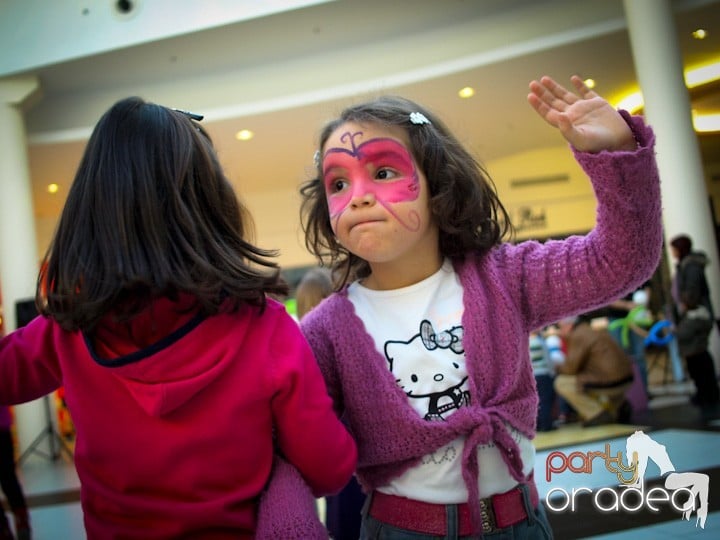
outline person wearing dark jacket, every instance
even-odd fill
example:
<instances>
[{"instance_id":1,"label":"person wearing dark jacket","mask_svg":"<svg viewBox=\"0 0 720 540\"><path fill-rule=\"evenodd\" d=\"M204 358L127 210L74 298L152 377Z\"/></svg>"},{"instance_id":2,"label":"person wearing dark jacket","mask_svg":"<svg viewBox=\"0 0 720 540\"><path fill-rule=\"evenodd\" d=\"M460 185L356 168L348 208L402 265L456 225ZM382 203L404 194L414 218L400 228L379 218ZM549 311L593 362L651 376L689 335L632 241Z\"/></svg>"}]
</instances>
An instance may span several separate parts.
<instances>
[{"instance_id":1,"label":"person wearing dark jacket","mask_svg":"<svg viewBox=\"0 0 720 540\"><path fill-rule=\"evenodd\" d=\"M676 321L682 316L686 308L686 301L696 305L701 305L706 307L714 320L715 315L710 297L709 285L705 275L705 267L710 263L706 254L700 251L693 251L692 241L689 236L682 234L673 238L670 243L671 252L677 263L672 283L672 296L675 303Z\"/></svg>"},{"instance_id":2,"label":"person wearing dark jacket","mask_svg":"<svg viewBox=\"0 0 720 540\"><path fill-rule=\"evenodd\" d=\"M686 361L688 372L696 387L697 391L692 401L701 409L703 419L711 418L717 411L720 400L720 391L713 359L708 350L709 336L713 326L713 321L710 313L706 306L689 303L685 303L686 308L675 329L680 354Z\"/></svg>"},{"instance_id":3,"label":"person wearing dark jacket","mask_svg":"<svg viewBox=\"0 0 720 540\"><path fill-rule=\"evenodd\" d=\"M710 297L710 292L704 269L709 263L708 257L702 252L692 250L692 241L688 235L678 235L670 241L672 255L678 261L672 285L672 290L675 307L676 325L675 329L680 355L685 359L688 372L696 387L696 393L692 400L701 410L703 419L711 418L717 411L720 400L720 394L714 360L708 349L709 336L716 321Z\"/></svg>"}]
</instances>

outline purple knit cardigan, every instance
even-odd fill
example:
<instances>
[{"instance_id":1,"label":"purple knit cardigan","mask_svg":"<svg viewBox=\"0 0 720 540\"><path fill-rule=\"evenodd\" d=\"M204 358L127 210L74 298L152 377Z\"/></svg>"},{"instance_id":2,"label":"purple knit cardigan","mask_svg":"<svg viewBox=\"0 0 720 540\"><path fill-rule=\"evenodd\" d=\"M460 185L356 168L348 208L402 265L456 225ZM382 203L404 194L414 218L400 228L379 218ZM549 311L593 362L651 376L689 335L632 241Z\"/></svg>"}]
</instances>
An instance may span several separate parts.
<instances>
[{"instance_id":1,"label":"purple knit cardigan","mask_svg":"<svg viewBox=\"0 0 720 540\"><path fill-rule=\"evenodd\" d=\"M461 409L443 421L425 421L412 408L356 314L345 289L328 298L306 316L300 324L315 353L336 407L346 420L358 444L359 455L357 475L366 492L389 482L417 463L420 458L462 435L467 437L462 457L463 475L472 508L478 508L478 470L476 446L493 441L500 450L510 475L519 482L524 481L519 448L505 428L505 422L527 437L534 438L537 396L527 345L529 331L555 322L564 317L602 306L636 288L652 275L659 262L662 244L660 188L654 153L654 134L640 119L621 111L638 141L636 152L602 152L595 154L573 151L578 162L591 179L597 200L596 226L590 233L561 241L504 243L483 255L469 253L464 259L453 261L464 291L463 339L470 384L471 405Z\"/></svg>"}]
</instances>

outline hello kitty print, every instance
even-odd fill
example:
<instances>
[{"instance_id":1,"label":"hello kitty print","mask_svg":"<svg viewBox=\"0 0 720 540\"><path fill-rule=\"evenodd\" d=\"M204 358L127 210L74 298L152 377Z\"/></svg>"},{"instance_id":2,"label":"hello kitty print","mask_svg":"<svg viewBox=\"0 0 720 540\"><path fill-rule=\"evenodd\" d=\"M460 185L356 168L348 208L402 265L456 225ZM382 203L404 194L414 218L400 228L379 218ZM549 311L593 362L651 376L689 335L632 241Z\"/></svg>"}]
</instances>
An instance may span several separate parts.
<instances>
[{"instance_id":1,"label":"hello kitty print","mask_svg":"<svg viewBox=\"0 0 720 540\"><path fill-rule=\"evenodd\" d=\"M405 392L414 408L421 411L426 420L442 420L457 409L470 404L470 396L467 385L467 374L462 340L463 330L461 325L438 331L429 320L422 320L417 333L407 340L388 340L384 347L385 356L398 385Z\"/></svg>"}]
</instances>

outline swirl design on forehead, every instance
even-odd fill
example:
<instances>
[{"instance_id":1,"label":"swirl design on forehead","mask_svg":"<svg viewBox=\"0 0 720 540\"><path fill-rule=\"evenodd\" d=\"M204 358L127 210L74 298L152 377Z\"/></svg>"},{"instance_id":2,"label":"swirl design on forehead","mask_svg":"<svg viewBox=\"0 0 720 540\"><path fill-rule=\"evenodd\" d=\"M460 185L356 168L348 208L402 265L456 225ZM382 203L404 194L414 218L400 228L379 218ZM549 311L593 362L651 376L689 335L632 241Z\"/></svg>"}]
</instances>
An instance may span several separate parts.
<instances>
[{"instance_id":1,"label":"swirl design on forehead","mask_svg":"<svg viewBox=\"0 0 720 540\"><path fill-rule=\"evenodd\" d=\"M358 147L356 147L354 139L358 135L362 136L363 132L359 131L354 133L348 132L344 133L340 138L341 143L346 143L349 139L352 150L351 155L357 155L358 151ZM362 146L362 142L361 144L360 146Z\"/></svg>"},{"instance_id":2,"label":"swirl design on forehead","mask_svg":"<svg viewBox=\"0 0 720 540\"><path fill-rule=\"evenodd\" d=\"M418 212L412 209L404 220L393 208L394 204L415 201L419 195L420 184L417 170L410 154L405 146L396 139L379 137L357 144L355 139L363 136L363 131L353 132L348 131L341 135L340 142L351 147L332 147L327 150L323 158L323 166L326 191L332 182L332 170L339 167L351 185L346 192L334 194L327 191L329 214L336 228L340 218L350 207L353 199L371 193L375 198L376 202L386 209L396 220L409 230L416 231L420 229L420 218ZM390 181L378 181L371 175L384 166L394 170L398 177Z\"/></svg>"}]
</instances>

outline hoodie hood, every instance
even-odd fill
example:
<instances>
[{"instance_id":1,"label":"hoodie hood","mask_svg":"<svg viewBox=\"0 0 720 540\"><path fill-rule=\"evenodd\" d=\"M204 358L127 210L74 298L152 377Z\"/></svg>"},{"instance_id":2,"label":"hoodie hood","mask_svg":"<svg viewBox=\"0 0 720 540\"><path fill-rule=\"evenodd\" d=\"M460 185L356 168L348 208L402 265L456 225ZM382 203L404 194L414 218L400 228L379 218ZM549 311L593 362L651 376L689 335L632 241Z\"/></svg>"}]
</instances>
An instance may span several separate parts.
<instances>
[{"instance_id":1,"label":"hoodie hood","mask_svg":"<svg viewBox=\"0 0 720 540\"><path fill-rule=\"evenodd\" d=\"M710 263L709 259L704 252L696 251L698 252L692 252L687 255L678 263L681 268L691 264L701 265L699 266L705 267Z\"/></svg>"},{"instance_id":2,"label":"hoodie hood","mask_svg":"<svg viewBox=\"0 0 720 540\"><path fill-rule=\"evenodd\" d=\"M153 416L163 416L177 409L217 379L237 357L237 352L242 349L255 308L243 307L237 313L223 313L206 318L199 313L192 298L185 297L176 302L166 299L158 300L129 322L118 323L109 316L104 319L92 335L83 335L92 359L119 379L141 408ZM231 332L234 337L231 348L226 337Z\"/></svg>"}]
</instances>

